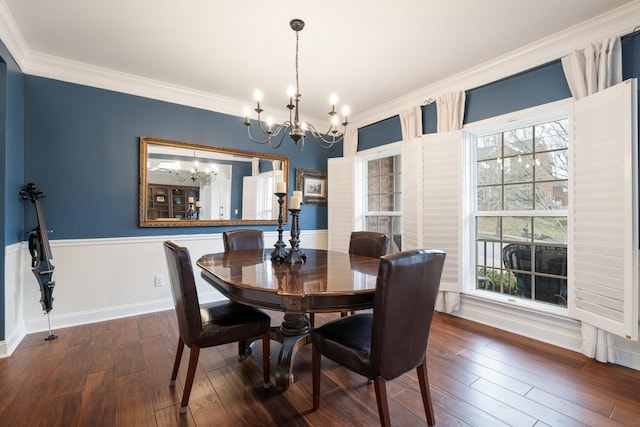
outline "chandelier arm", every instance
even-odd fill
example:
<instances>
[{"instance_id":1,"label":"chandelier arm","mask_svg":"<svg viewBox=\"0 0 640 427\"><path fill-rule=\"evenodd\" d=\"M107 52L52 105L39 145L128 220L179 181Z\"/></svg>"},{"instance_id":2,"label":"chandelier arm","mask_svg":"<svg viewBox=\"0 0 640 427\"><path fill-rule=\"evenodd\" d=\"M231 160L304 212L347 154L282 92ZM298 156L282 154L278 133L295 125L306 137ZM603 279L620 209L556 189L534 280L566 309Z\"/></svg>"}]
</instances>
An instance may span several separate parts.
<instances>
[{"instance_id":1,"label":"chandelier arm","mask_svg":"<svg viewBox=\"0 0 640 427\"><path fill-rule=\"evenodd\" d=\"M188 174L185 170L185 173L181 173L181 171L176 171L168 170L169 175L172 180L178 182L184 182L189 176L189 172Z\"/></svg>"},{"instance_id":2,"label":"chandelier arm","mask_svg":"<svg viewBox=\"0 0 640 427\"><path fill-rule=\"evenodd\" d=\"M330 135L331 129L324 134L322 134L316 130L315 126L308 123L307 125L309 132L318 146L322 148L330 148L337 143L342 141L344 137L344 133L340 133L336 132L334 135Z\"/></svg>"},{"instance_id":3,"label":"chandelier arm","mask_svg":"<svg viewBox=\"0 0 640 427\"><path fill-rule=\"evenodd\" d=\"M284 127L287 122L285 122L277 126L275 130L270 131L266 128L264 126L264 122L260 120L260 114L258 114L257 122L259 127L264 134L268 136L268 134L272 136L269 138L277 136Z\"/></svg>"},{"instance_id":4,"label":"chandelier arm","mask_svg":"<svg viewBox=\"0 0 640 427\"><path fill-rule=\"evenodd\" d=\"M273 140L280 133L282 129L290 127L290 122L285 122L277 127L276 131L272 132L270 136L261 126L260 128L267 139L263 140L258 140L254 138L251 134L250 130L250 126L246 126L247 128L247 134L250 140L255 143L260 144L269 144L272 148L276 149L280 147L287 132L283 132L278 143L274 145Z\"/></svg>"}]
</instances>

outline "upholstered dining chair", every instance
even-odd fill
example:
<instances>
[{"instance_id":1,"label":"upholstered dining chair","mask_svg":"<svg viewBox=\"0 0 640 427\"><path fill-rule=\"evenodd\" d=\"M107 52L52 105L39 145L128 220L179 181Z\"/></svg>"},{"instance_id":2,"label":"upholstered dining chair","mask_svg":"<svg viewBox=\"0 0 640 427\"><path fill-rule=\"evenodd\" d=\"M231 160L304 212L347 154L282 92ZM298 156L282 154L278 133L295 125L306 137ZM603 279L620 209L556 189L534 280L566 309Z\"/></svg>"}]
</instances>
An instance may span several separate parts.
<instances>
[{"instance_id":1,"label":"upholstered dining chair","mask_svg":"<svg viewBox=\"0 0 640 427\"><path fill-rule=\"evenodd\" d=\"M348 253L368 257L377 258L386 255L389 241L389 236L386 234L378 232L366 231L355 231L351 233ZM311 327L315 327L315 318L314 313L309 313L309 318ZM344 317L348 315L347 311L341 312L341 317ZM350 313L355 315L355 310Z\"/></svg>"},{"instance_id":2,"label":"upholstered dining chair","mask_svg":"<svg viewBox=\"0 0 640 427\"><path fill-rule=\"evenodd\" d=\"M223 243L225 252L233 251L257 249L264 249L264 243L263 232L262 230L248 229L237 229L223 232Z\"/></svg>"},{"instance_id":3,"label":"upholstered dining chair","mask_svg":"<svg viewBox=\"0 0 640 427\"><path fill-rule=\"evenodd\" d=\"M245 250L259 250L264 249L264 239L262 230L250 229L236 229L223 232L223 239L224 251L229 252ZM253 351L253 344L247 344L247 340L238 340L238 353L241 360Z\"/></svg>"},{"instance_id":4,"label":"upholstered dining chair","mask_svg":"<svg viewBox=\"0 0 640 427\"><path fill-rule=\"evenodd\" d=\"M180 413L186 412L199 356L200 349L257 337L262 339L264 384L267 385L270 381L269 355L270 351L270 317L259 310L229 301L216 302L200 305L197 293L190 256L187 248L183 247L172 241L166 241L164 245L178 325L179 337L175 360L171 376L170 387L175 386L178 371L185 345L190 348L189 364L180 407Z\"/></svg>"},{"instance_id":5,"label":"upholstered dining chair","mask_svg":"<svg viewBox=\"0 0 640 427\"><path fill-rule=\"evenodd\" d=\"M349 253L364 256L378 258L387 254L387 250L389 241L389 236L383 233L368 231L353 231L350 236Z\"/></svg>"},{"instance_id":6,"label":"upholstered dining chair","mask_svg":"<svg viewBox=\"0 0 640 427\"><path fill-rule=\"evenodd\" d=\"M377 404L382 425L387 427L390 423L385 382L396 378L416 367L428 424L432 426L435 422L427 374L426 353L431 323L446 253L436 250L421 249L402 252L385 256L380 259L373 309L373 313L363 313L334 320L311 331L311 337L313 345L312 354L313 408L318 409L320 405L320 368L322 355L365 377L374 381Z\"/></svg>"}]
</instances>

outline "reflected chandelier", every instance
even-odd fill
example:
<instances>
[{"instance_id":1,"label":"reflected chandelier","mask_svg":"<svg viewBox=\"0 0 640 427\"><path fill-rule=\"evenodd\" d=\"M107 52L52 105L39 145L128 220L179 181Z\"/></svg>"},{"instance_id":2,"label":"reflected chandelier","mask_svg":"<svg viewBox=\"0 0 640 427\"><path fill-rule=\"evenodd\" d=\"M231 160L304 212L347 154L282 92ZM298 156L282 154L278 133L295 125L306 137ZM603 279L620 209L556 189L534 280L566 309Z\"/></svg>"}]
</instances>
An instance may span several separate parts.
<instances>
[{"instance_id":1,"label":"reflected chandelier","mask_svg":"<svg viewBox=\"0 0 640 427\"><path fill-rule=\"evenodd\" d=\"M194 153L194 159L191 171L181 170L178 162L175 163L173 167L167 169L171 178L175 181L184 182L189 178L194 183L198 182L202 184L209 184L215 181L217 177L217 172L215 169L211 170L207 168L203 171L198 170L198 162Z\"/></svg>"},{"instance_id":2,"label":"reflected chandelier","mask_svg":"<svg viewBox=\"0 0 640 427\"><path fill-rule=\"evenodd\" d=\"M289 120L274 128L273 119L269 117L265 126L261 120L261 114L264 110L259 106L263 96L259 90L255 91L254 96L256 103L255 111L257 115L258 128L264 134L264 139L258 140L251 135L251 128L252 122L250 118L251 110L246 106L244 112L245 119L244 123L247 128L247 133L250 140L259 144L268 144L273 148L277 148L281 145L286 133L284 131L277 144L272 141L285 129L289 129L288 135L296 144L301 141L301 149L304 149L304 140L307 130L320 148L329 148L343 140L348 122L349 108L344 106L342 112L344 118L342 124L335 109L337 98L335 94L330 97L331 111L329 112L330 120L329 129L324 133L318 132L313 124L300 121L299 104L301 96L299 86L299 32L306 26L302 19L292 19L289 24L296 34L296 48L295 65L296 87L289 86L288 90L289 102L286 107L289 111ZM338 130L339 123L343 126L343 131Z\"/></svg>"}]
</instances>

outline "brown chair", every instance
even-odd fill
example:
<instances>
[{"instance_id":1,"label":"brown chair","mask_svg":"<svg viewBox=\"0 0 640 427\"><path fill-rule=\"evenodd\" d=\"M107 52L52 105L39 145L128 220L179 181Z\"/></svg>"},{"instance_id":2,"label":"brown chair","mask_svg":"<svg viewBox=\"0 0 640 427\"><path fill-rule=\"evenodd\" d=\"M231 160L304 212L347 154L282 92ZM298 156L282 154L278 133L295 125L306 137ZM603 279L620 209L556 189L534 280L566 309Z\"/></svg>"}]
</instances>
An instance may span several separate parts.
<instances>
[{"instance_id":1,"label":"brown chair","mask_svg":"<svg viewBox=\"0 0 640 427\"><path fill-rule=\"evenodd\" d=\"M383 233L368 231L357 231L351 233L349 249L349 253L368 257L379 258L386 255L387 253L389 241L389 236ZM347 314L343 311L342 316L343 317ZM355 315L355 310L350 313Z\"/></svg>"},{"instance_id":2,"label":"brown chair","mask_svg":"<svg viewBox=\"0 0 640 427\"><path fill-rule=\"evenodd\" d=\"M223 232L223 238L224 252L255 249L264 249L263 230L247 229L238 229L236 230L231 230Z\"/></svg>"},{"instance_id":3,"label":"brown chair","mask_svg":"<svg viewBox=\"0 0 640 427\"><path fill-rule=\"evenodd\" d=\"M368 231L357 231L351 233L349 249L349 253L364 256L378 258L387 254L389 240L389 236L383 233Z\"/></svg>"},{"instance_id":4,"label":"brown chair","mask_svg":"<svg viewBox=\"0 0 640 427\"><path fill-rule=\"evenodd\" d=\"M198 299L191 261L188 249L168 240L164 245L179 331L178 345L171 378L170 386L174 387L185 344L191 349L186 379L179 413L186 412L199 356L200 349L252 338L261 338L263 345L263 372L265 385L269 383L270 373L269 359L270 347L270 317L261 311L247 306L228 301L217 302L200 305Z\"/></svg>"},{"instance_id":5,"label":"brown chair","mask_svg":"<svg viewBox=\"0 0 640 427\"><path fill-rule=\"evenodd\" d=\"M364 313L337 319L311 331L312 347L313 408L318 410L320 402L320 360L322 355L365 377L374 381L377 403L382 426L390 425L385 381L394 379L416 367L428 424L432 426L435 422L427 375L426 352L431 322L446 254L442 251L421 249L397 253L382 257L380 261L374 302L373 313Z\"/></svg>"},{"instance_id":6,"label":"brown chair","mask_svg":"<svg viewBox=\"0 0 640 427\"><path fill-rule=\"evenodd\" d=\"M389 236L383 233L368 231L355 231L350 234L349 254L352 254L369 257L376 258L386 255L389 241ZM310 326L313 328L315 323L315 318L314 313L309 313ZM341 312L341 317L344 317L348 315L347 311ZM350 313L355 315L355 310Z\"/></svg>"},{"instance_id":7,"label":"brown chair","mask_svg":"<svg viewBox=\"0 0 640 427\"><path fill-rule=\"evenodd\" d=\"M254 229L236 229L236 230L223 231L223 237L224 251L229 252L247 250L260 250L264 249L264 244L263 231ZM238 353L241 360L250 355L253 350L254 345L252 343L247 344L246 340L240 340L238 343Z\"/></svg>"}]
</instances>

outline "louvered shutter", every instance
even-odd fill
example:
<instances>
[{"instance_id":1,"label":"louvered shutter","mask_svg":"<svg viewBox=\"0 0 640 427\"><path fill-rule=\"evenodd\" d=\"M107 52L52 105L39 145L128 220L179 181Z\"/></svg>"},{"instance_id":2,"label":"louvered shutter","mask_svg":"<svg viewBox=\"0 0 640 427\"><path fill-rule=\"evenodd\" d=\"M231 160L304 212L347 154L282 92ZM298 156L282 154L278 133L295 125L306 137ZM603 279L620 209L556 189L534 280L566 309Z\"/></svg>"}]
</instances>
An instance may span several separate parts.
<instances>
[{"instance_id":1,"label":"louvered shutter","mask_svg":"<svg viewBox=\"0 0 640 427\"><path fill-rule=\"evenodd\" d=\"M462 133L458 131L442 133L423 135L423 177L422 181L423 191L422 211L423 231L423 237L422 246L430 249L440 249L446 251L446 258L440 286L441 291L461 292L462 288L460 268L461 246L461 226L462 222L461 209L462 182L461 169L463 163L462 154Z\"/></svg>"},{"instance_id":2,"label":"louvered shutter","mask_svg":"<svg viewBox=\"0 0 640 427\"><path fill-rule=\"evenodd\" d=\"M403 143L401 149L402 205L402 249L406 250L422 248L422 207L423 199L422 176L423 169L422 138L418 138Z\"/></svg>"},{"instance_id":3,"label":"louvered shutter","mask_svg":"<svg viewBox=\"0 0 640 427\"><path fill-rule=\"evenodd\" d=\"M258 192L258 176L245 176L243 179L242 208L242 219L256 219L258 214L257 198Z\"/></svg>"},{"instance_id":4,"label":"louvered shutter","mask_svg":"<svg viewBox=\"0 0 640 427\"><path fill-rule=\"evenodd\" d=\"M572 162L573 170L570 197L570 227L569 236L571 244L569 261L569 309L573 317L620 336L636 340L638 333L638 280L637 143L637 94L635 78L575 102L573 107Z\"/></svg>"},{"instance_id":5,"label":"louvered shutter","mask_svg":"<svg viewBox=\"0 0 640 427\"><path fill-rule=\"evenodd\" d=\"M328 185L328 249L343 252L348 252L350 235L354 229L355 219L355 192L357 183L355 177L355 157L328 158L328 171L327 175Z\"/></svg>"}]
</instances>

